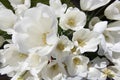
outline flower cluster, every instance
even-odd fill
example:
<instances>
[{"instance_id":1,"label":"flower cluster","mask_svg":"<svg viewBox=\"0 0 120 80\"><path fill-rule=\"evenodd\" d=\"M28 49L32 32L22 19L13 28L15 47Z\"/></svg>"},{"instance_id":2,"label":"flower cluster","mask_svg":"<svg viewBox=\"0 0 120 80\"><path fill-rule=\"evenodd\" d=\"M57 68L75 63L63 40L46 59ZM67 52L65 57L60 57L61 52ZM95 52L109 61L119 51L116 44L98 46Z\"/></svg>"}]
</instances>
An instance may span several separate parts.
<instances>
[{"instance_id":1,"label":"flower cluster","mask_svg":"<svg viewBox=\"0 0 120 80\"><path fill-rule=\"evenodd\" d=\"M31 8L31 0L8 0L13 8L13 10L7 8L0 2L0 30L11 38L6 39L4 35L0 36L0 47L1 45L0 54L0 74L7 74L13 80L104 80L108 79L120 80L120 20L120 1L118 0L114 1L110 0L80 0L80 8L74 7L68 7L67 4L63 3L59 0L49 0L49 5L41 3L37 3L37 5ZM104 14L100 15L94 15L99 13L104 7ZM102 19L104 15L105 19Z\"/></svg>"}]
</instances>

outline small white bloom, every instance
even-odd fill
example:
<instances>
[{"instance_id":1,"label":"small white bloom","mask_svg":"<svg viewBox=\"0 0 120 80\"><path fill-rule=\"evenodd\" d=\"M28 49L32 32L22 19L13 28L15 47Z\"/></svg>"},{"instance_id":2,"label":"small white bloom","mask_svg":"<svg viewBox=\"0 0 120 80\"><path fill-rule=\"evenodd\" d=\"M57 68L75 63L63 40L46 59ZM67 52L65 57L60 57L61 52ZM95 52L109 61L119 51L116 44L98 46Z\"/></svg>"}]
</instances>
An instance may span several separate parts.
<instances>
[{"instance_id":1,"label":"small white bloom","mask_svg":"<svg viewBox=\"0 0 120 80\"><path fill-rule=\"evenodd\" d=\"M111 4L105 9L104 13L107 18L113 20L120 20L120 8L119 4L120 6L120 1L118 0L117 0Z\"/></svg>"},{"instance_id":2,"label":"small white bloom","mask_svg":"<svg viewBox=\"0 0 120 80\"><path fill-rule=\"evenodd\" d=\"M72 41L69 40L68 37L67 37L63 35L64 36L60 36L60 38L56 47L57 50L62 51L69 51L73 48L73 44Z\"/></svg>"},{"instance_id":3,"label":"small white bloom","mask_svg":"<svg viewBox=\"0 0 120 80\"><path fill-rule=\"evenodd\" d=\"M13 11L5 8L0 8L0 29L6 31L9 29L13 28L14 24L15 24L17 18L16 15L12 12Z\"/></svg>"},{"instance_id":4,"label":"small white bloom","mask_svg":"<svg viewBox=\"0 0 120 80\"><path fill-rule=\"evenodd\" d=\"M51 6L54 10L57 17L61 17L64 13L67 8L67 5L65 4L62 5L61 1L59 0L49 0L50 8Z\"/></svg>"},{"instance_id":5,"label":"small white bloom","mask_svg":"<svg viewBox=\"0 0 120 80\"><path fill-rule=\"evenodd\" d=\"M85 77L87 73L87 65L89 61L90 60L86 57L81 55L71 55L67 57L65 61L65 64L69 75L72 76L78 76Z\"/></svg>"},{"instance_id":6,"label":"small white bloom","mask_svg":"<svg viewBox=\"0 0 120 80\"><path fill-rule=\"evenodd\" d=\"M67 56L68 56L71 50L74 46L73 42L69 40L66 36L62 35L62 37L61 35L56 46L54 50L51 52L53 54L50 54L50 58L51 56L55 58L56 58L56 59L61 61L62 60Z\"/></svg>"},{"instance_id":7,"label":"small white bloom","mask_svg":"<svg viewBox=\"0 0 120 80\"><path fill-rule=\"evenodd\" d=\"M74 43L78 48L79 50L80 48L80 52L83 53L88 51L93 52L97 50L97 46L100 42L100 39L98 38L99 34L93 31L91 31L87 29L82 29L74 33L73 34L73 39L72 39Z\"/></svg>"},{"instance_id":8,"label":"small white bloom","mask_svg":"<svg viewBox=\"0 0 120 80\"><path fill-rule=\"evenodd\" d=\"M96 9L100 7L105 5L111 1L109 0L88 0L90 1L86 0L80 0L80 6L82 10L91 11Z\"/></svg>"},{"instance_id":9,"label":"small white bloom","mask_svg":"<svg viewBox=\"0 0 120 80\"><path fill-rule=\"evenodd\" d=\"M59 24L62 29L67 30L69 29L74 30L76 31L81 29L85 26L86 22L86 17L85 13L81 11L77 8L75 8L69 7L64 15L60 17L60 23Z\"/></svg>"},{"instance_id":10,"label":"small white bloom","mask_svg":"<svg viewBox=\"0 0 120 80\"><path fill-rule=\"evenodd\" d=\"M42 74L43 78L43 79L48 80L53 80L57 77L62 73L63 75L67 75L66 71L64 67L64 64L61 62L55 61L53 61L49 63L45 68L42 73L43 75Z\"/></svg>"},{"instance_id":11,"label":"small white bloom","mask_svg":"<svg viewBox=\"0 0 120 80\"><path fill-rule=\"evenodd\" d=\"M1 60L0 60L2 64L2 67L4 67L0 69L0 73L3 74L9 74L7 75L11 76L9 75L14 76L12 75L11 74L15 72L16 70L17 72L17 68L18 68L20 63L23 62L24 62L24 60L29 56L26 54L18 52L18 50L17 50L15 45L11 44L9 44L4 46L6 47L3 49L2 50L0 54L1 54Z\"/></svg>"}]
</instances>

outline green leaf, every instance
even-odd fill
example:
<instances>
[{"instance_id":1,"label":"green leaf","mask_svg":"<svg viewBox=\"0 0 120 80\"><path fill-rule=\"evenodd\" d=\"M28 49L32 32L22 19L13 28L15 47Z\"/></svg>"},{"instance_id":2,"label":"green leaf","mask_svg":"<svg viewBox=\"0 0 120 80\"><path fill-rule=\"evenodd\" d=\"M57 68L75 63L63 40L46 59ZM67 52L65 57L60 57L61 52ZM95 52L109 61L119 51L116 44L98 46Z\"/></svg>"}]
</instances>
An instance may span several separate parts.
<instances>
[{"instance_id":1,"label":"green leaf","mask_svg":"<svg viewBox=\"0 0 120 80\"><path fill-rule=\"evenodd\" d=\"M61 2L67 4L68 7L75 7L75 5L70 1L72 0L61 0Z\"/></svg>"},{"instance_id":2,"label":"green leaf","mask_svg":"<svg viewBox=\"0 0 120 80\"><path fill-rule=\"evenodd\" d=\"M31 7L32 7L36 6L37 3L41 3L49 5L49 0L31 0ZM75 5L69 0L61 0L61 2L67 4L68 7L75 7Z\"/></svg>"},{"instance_id":3,"label":"green leaf","mask_svg":"<svg viewBox=\"0 0 120 80\"><path fill-rule=\"evenodd\" d=\"M0 0L0 1L6 8L11 9L14 13L14 10L12 6L11 6L9 1L7 0Z\"/></svg>"},{"instance_id":4,"label":"green leaf","mask_svg":"<svg viewBox=\"0 0 120 80\"><path fill-rule=\"evenodd\" d=\"M0 30L0 36L1 36L6 39L11 39L11 35L7 34L7 32Z\"/></svg>"},{"instance_id":5,"label":"green leaf","mask_svg":"<svg viewBox=\"0 0 120 80\"><path fill-rule=\"evenodd\" d=\"M49 5L47 4L49 4L49 0L31 0L31 7L37 6L36 5L37 3L41 3Z\"/></svg>"}]
</instances>

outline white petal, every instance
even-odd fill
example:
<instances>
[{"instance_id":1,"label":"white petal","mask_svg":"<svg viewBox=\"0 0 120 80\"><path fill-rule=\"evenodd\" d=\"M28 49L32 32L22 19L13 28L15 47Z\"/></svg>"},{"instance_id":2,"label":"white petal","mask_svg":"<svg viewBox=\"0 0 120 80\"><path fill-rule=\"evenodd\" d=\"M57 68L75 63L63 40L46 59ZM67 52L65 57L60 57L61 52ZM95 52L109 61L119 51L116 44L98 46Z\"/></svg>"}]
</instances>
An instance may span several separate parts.
<instances>
[{"instance_id":1,"label":"white petal","mask_svg":"<svg viewBox=\"0 0 120 80\"><path fill-rule=\"evenodd\" d=\"M59 0L49 0L49 3L50 5L54 10L57 17L61 17L64 13L67 8L67 5L65 4L62 5L61 1Z\"/></svg>"},{"instance_id":2,"label":"white petal","mask_svg":"<svg viewBox=\"0 0 120 80\"><path fill-rule=\"evenodd\" d=\"M90 69L89 67L88 78L88 79L93 80L98 80L101 76L101 72L97 69L93 67L91 67Z\"/></svg>"},{"instance_id":3,"label":"white petal","mask_svg":"<svg viewBox=\"0 0 120 80\"><path fill-rule=\"evenodd\" d=\"M99 33L103 33L106 28L107 28L107 23L109 22L105 21L101 21L103 22L97 22L99 23L95 24L93 31L95 31Z\"/></svg>"},{"instance_id":4,"label":"white petal","mask_svg":"<svg viewBox=\"0 0 120 80\"><path fill-rule=\"evenodd\" d=\"M109 0L88 0L90 1L84 0L80 0L80 5L82 9L82 10L91 11L96 9L100 7L105 5L111 1Z\"/></svg>"},{"instance_id":5,"label":"white petal","mask_svg":"<svg viewBox=\"0 0 120 80\"><path fill-rule=\"evenodd\" d=\"M113 20L120 20L120 8L119 4L120 6L120 1L118 0L117 0L114 2L105 9L104 13L107 18Z\"/></svg>"},{"instance_id":6,"label":"white petal","mask_svg":"<svg viewBox=\"0 0 120 80\"><path fill-rule=\"evenodd\" d=\"M112 31L120 31L120 21L114 21L116 22L111 22L113 23L108 24L108 28L105 30Z\"/></svg>"},{"instance_id":7,"label":"white petal","mask_svg":"<svg viewBox=\"0 0 120 80\"><path fill-rule=\"evenodd\" d=\"M17 16L16 18L16 16L11 10L7 9L0 9L0 29L4 30L5 32L6 29L13 28L14 24L15 24Z\"/></svg>"},{"instance_id":8,"label":"white petal","mask_svg":"<svg viewBox=\"0 0 120 80\"><path fill-rule=\"evenodd\" d=\"M100 21L99 17L93 17L89 23L89 29L92 30L93 30L94 27L96 23L100 22Z\"/></svg>"},{"instance_id":9,"label":"white petal","mask_svg":"<svg viewBox=\"0 0 120 80\"><path fill-rule=\"evenodd\" d=\"M120 42L116 43L111 49L111 50L116 52L120 52Z\"/></svg>"}]
</instances>

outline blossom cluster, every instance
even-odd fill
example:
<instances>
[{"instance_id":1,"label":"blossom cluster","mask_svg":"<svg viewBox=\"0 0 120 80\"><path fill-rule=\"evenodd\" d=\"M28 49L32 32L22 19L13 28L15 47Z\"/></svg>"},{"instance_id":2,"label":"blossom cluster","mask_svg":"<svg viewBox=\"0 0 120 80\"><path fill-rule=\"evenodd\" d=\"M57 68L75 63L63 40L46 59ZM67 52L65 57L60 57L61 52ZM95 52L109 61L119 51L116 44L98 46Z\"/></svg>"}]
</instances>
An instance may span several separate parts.
<instances>
[{"instance_id":1,"label":"blossom cluster","mask_svg":"<svg viewBox=\"0 0 120 80\"><path fill-rule=\"evenodd\" d=\"M6 74L13 80L104 80L108 79L120 80L120 1L116 0L111 3L112 0L80 0L80 8L74 7L68 7L67 4L63 3L59 0L49 0L49 5L41 3L37 3L37 5L31 8L31 0L8 0L13 8L13 10L7 8L0 2L0 30L7 33L12 38L6 39L2 36L0 36L0 46L4 46L0 50L0 71L1 75ZM100 9L107 4L109 4L105 9L102 15L107 18L103 20L98 16L94 16L90 20L87 13L92 12L95 14L94 12L96 9Z\"/></svg>"}]
</instances>

